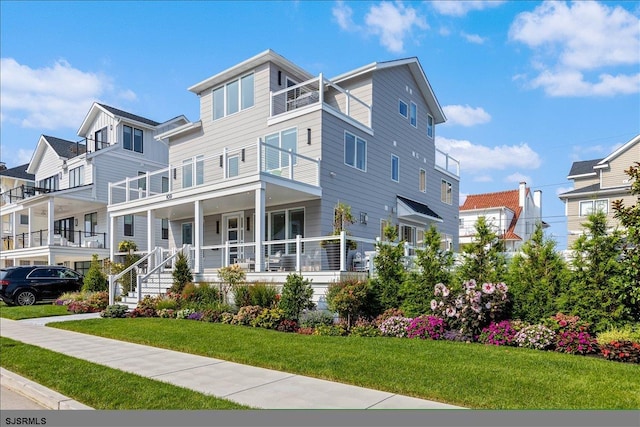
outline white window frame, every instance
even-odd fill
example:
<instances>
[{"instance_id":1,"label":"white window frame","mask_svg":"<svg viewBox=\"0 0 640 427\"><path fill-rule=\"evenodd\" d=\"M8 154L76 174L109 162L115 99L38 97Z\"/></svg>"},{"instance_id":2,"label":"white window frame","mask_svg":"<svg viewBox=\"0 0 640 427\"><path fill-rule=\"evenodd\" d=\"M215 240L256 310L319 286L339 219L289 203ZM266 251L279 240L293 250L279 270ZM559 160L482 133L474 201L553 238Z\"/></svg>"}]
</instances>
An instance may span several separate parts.
<instances>
[{"instance_id":1,"label":"white window frame","mask_svg":"<svg viewBox=\"0 0 640 427\"><path fill-rule=\"evenodd\" d=\"M400 160L398 156L393 154L391 156L391 180L399 183L400 167ZM396 173L394 177L394 162L395 164L395 171Z\"/></svg>"},{"instance_id":2,"label":"white window frame","mask_svg":"<svg viewBox=\"0 0 640 427\"><path fill-rule=\"evenodd\" d=\"M69 188L72 188L84 185L84 164L69 170Z\"/></svg>"},{"instance_id":3,"label":"white window frame","mask_svg":"<svg viewBox=\"0 0 640 427\"><path fill-rule=\"evenodd\" d=\"M434 136L434 128L435 124L434 123L434 119L432 115L428 114L427 117L427 136L431 138L435 137Z\"/></svg>"},{"instance_id":4,"label":"white window frame","mask_svg":"<svg viewBox=\"0 0 640 427\"><path fill-rule=\"evenodd\" d=\"M406 119L408 119L409 115L409 105L405 102L403 100L399 99L398 102L398 111L399 115L400 115ZM405 112L403 114L402 110L403 108L401 107L404 107Z\"/></svg>"},{"instance_id":5,"label":"white window frame","mask_svg":"<svg viewBox=\"0 0 640 427\"><path fill-rule=\"evenodd\" d=\"M443 179L441 181L441 202L451 205L452 205L452 193L453 195L452 183Z\"/></svg>"},{"instance_id":6,"label":"white window frame","mask_svg":"<svg viewBox=\"0 0 640 427\"><path fill-rule=\"evenodd\" d=\"M585 217L591 214L596 212L601 211L606 214L610 213L609 212L609 199L594 199L596 200L580 201L579 204L579 217ZM583 211L583 206L587 209Z\"/></svg>"},{"instance_id":7,"label":"white window frame","mask_svg":"<svg viewBox=\"0 0 640 427\"><path fill-rule=\"evenodd\" d=\"M297 163L298 135L297 127L292 127L265 136L264 140L266 145L265 154L265 168L269 171L277 170L289 167L289 159L288 152L280 151L285 149L283 146L283 136L290 134L295 134L295 144L292 148L292 160L294 167ZM270 164L273 160L275 154L277 154L277 167L269 167L271 166L275 166L275 164ZM279 144L269 144L268 140L274 141L276 137ZM279 148L275 150L273 149L269 150L269 147Z\"/></svg>"},{"instance_id":8,"label":"white window frame","mask_svg":"<svg viewBox=\"0 0 640 427\"><path fill-rule=\"evenodd\" d=\"M144 130L128 125L123 125L123 144L122 142L123 149L134 152L140 153L144 153ZM131 138L130 143L130 147L125 146L125 129L130 129L130 136ZM138 151L136 145L136 135L138 132L140 135L140 146Z\"/></svg>"},{"instance_id":9,"label":"white window frame","mask_svg":"<svg viewBox=\"0 0 640 427\"><path fill-rule=\"evenodd\" d=\"M426 170L420 167L419 172L419 191L425 193L426 193L427 189L427 179Z\"/></svg>"},{"instance_id":10,"label":"white window frame","mask_svg":"<svg viewBox=\"0 0 640 427\"><path fill-rule=\"evenodd\" d=\"M212 92L212 120L218 120L241 112L254 106L255 104L255 76L253 72L250 72L213 89ZM237 111L229 113L228 108L230 99L228 99L228 86L235 84L237 84ZM249 76L253 76L253 86L252 84L253 99L245 105L243 97L244 87L248 88L248 86L243 86L243 81L244 83ZM216 93L220 93L222 89L222 98L221 100L223 105L222 114L218 116L216 114Z\"/></svg>"},{"instance_id":11,"label":"white window frame","mask_svg":"<svg viewBox=\"0 0 640 427\"><path fill-rule=\"evenodd\" d=\"M265 212L265 240L273 242L280 240L291 240L296 238L296 236L291 236L291 212L302 211L304 221L302 233L303 238L306 234L307 221L306 208L303 206L299 206L283 209L279 209ZM274 239L272 227L273 214L283 213L285 222L284 227L284 239ZM291 253L295 253L295 242L282 246L282 253L290 254ZM269 245L271 255L276 252L272 250L279 247L274 244ZM302 248L302 253L304 254L305 245L303 243Z\"/></svg>"},{"instance_id":12,"label":"white window frame","mask_svg":"<svg viewBox=\"0 0 640 427\"><path fill-rule=\"evenodd\" d=\"M352 133L345 131L344 134L344 162L347 166L366 172L367 170L367 141ZM354 138L353 159L347 159L347 136L350 136ZM364 148L363 153L364 158L362 160L363 166L362 168L358 167L359 163L358 148L359 144L362 144ZM349 163L351 160L353 164Z\"/></svg>"},{"instance_id":13,"label":"white window frame","mask_svg":"<svg viewBox=\"0 0 640 427\"><path fill-rule=\"evenodd\" d=\"M416 128L418 127L417 120L417 104L413 102L410 102L409 115L409 121L412 126Z\"/></svg>"}]
</instances>

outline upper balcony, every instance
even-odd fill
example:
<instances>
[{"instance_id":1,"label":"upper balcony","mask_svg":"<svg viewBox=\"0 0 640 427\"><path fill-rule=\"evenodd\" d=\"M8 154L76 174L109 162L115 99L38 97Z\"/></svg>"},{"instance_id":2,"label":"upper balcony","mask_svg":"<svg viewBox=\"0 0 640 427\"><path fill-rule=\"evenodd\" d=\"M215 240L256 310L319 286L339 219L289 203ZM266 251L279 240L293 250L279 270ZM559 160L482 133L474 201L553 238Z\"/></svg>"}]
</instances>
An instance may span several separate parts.
<instances>
[{"instance_id":1,"label":"upper balcony","mask_svg":"<svg viewBox=\"0 0 640 427\"><path fill-rule=\"evenodd\" d=\"M261 173L276 177L282 182L299 183L319 187L320 160L307 157L266 143L259 139L256 143L238 147L226 147L221 151L208 155L199 155L186 160L181 165L170 165L166 168L127 178L121 181L109 184L109 205L144 199L166 193L166 198L171 198L175 192L208 186L230 187L248 177L259 177Z\"/></svg>"},{"instance_id":2,"label":"upper balcony","mask_svg":"<svg viewBox=\"0 0 640 427\"><path fill-rule=\"evenodd\" d=\"M300 113L314 106L321 106L328 110L350 119L368 128L372 127L371 106L353 95L350 92L326 79L321 74L317 77L276 92L271 92L270 118L282 117L295 112Z\"/></svg>"},{"instance_id":3,"label":"upper balcony","mask_svg":"<svg viewBox=\"0 0 640 427\"><path fill-rule=\"evenodd\" d=\"M33 185L28 184L24 184L20 186L9 190L2 193L0 200L2 206L9 204L16 203L20 201L34 196L51 192L52 190L47 188L37 187Z\"/></svg>"},{"instance_id":4,"label":"upper balcony","mask_svg":"<svg viewBox=\"0 0 640 427\"><path fill-rule=\"evenodd\" d=\"M435 166L440 169L454 176L459 178L460 174L460 162L456 159L452 157L447 153L440 150L436 148Z\"/></svg>"}]
</instances>

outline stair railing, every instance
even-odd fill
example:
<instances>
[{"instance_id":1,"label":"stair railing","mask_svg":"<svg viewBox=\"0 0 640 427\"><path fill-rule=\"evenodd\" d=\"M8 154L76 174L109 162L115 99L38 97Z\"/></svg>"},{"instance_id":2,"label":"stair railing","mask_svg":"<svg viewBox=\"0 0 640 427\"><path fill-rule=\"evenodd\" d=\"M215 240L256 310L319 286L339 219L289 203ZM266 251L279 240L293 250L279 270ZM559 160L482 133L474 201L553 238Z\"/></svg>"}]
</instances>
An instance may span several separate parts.
<instances>
[{"instance_id":1,"label":"stair railing","mask_svg":"<svg viewBox=\"0 0 640 427\"><path fill-rule=\"evenodd\" d=\"M162 294L161 289L161 284L160 275L164 270L165 266L171 262L177 257L179 253L184 253L189 254L191 249L190 245L186 244L180 249L175 250L173 254L165 260L161 260L160 257L162 257L162 248L158 247L153 252L156 253L156 260L155 267L146 274L142 276L137 276L137 281L138 301L141 301L142 284L148 282L149 277L157 273L158 279L158 294Z\"/></svg>"},{"instance_id":2,"label":"stair railing","mask_svg":"<svg viewBox=\"0 0 640 427\"><path fill-rule=\"evenodd\" d=\"M157 248L145 255L133 264L131 265L121 272L115 275L108 275L109 283L109 305L113 305L115 302L115 291L118 280L135 268L136 268L142 263L146 261L155 254L158 248ZM138 289L138 301L140 301L139 287Z\"/></svg>"}]
</instances>

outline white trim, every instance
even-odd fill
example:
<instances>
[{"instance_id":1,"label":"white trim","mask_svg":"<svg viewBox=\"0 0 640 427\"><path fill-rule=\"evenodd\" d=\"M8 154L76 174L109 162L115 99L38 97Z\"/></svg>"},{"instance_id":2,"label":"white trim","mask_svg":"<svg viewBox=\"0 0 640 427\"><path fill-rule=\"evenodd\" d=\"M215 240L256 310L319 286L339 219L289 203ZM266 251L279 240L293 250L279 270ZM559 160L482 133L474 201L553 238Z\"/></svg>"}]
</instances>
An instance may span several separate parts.
<instances>
[{"instance_id":1,"label":"white trim","mask_svg":"<svg viewBox=\"0 0 640 427\"><path fill-rule=\"evenodd\" d=\"M170 138L192 130L197 129L202 127L202 120L195 122L191 122L175 128L154 136L154 139L160 141L163 139Z\"/></svg>"},{"instance_id":2,"label":"white trim","mask_svg":"<svg viewBox=\"0 0 640 427\"><path fill-rule=\"evenodd\" d=\"M409 104L408 104L404 101L402 99L398 99L398 114L404 118L407 119L409 119ZM404 116L400 110L401 103L402 105L403 103L406 108L406 116L405 114Z\"/></svg>"},{"instance_id":3,"label":"white trim","mask_svg":"<svg viewBox=\"0 0 640 427\"><path fill-rule=\"evenodd\" d=\"M399 183L400 181L400 157L394 154L391 154L391 180L394 182ZM397 179L394 179L393 172L394 157L396 160L397 158Z\"/></svg>"},{"instance_id":4,"label":"white trim","mask_svg":"<svg viewBox=\"0 0 640 427\"><path fill-rule=\"evenodd\" d=\"M621 154L629 148L640 141L640 134L639 134L623 145L616 150L608 156L601 160L596 167L600 167L599 166L609 162L610 161Z\"/></svg>"},{"instance_id":5,"label":"white trim","mask_svg":"<svg viewBox=\"0 0 640 427\"><path fill-rule=\"evenodd\" d=\"M343 161L346 166L353 168L362 172L367 172L368 161L367 156L368 158L367 140L362 138L357 135L346 130L344 130L343 141ZM346 137L347 133L355 138L354 155L354 166L347 163L345 158L346 156ZM357 165L358 161L357 152L358 139L363 140L365 145L364 162L364 169L360 169Z\"/></svg>"}]
</instances>

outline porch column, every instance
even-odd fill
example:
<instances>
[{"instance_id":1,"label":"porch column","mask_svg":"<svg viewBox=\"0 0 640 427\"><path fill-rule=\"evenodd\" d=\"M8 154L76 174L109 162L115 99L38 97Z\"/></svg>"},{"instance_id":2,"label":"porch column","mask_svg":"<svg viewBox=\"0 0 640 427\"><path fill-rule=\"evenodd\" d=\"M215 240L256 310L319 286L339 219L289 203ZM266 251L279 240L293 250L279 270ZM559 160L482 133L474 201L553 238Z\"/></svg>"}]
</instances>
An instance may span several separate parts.
<instances>
[{"instance_id":1,"label":"porch column","mask_svg":"<svg viewBox=\"0 0 640 427\"><path fill-rule=\"evenodd\" d=\"M108 213L109 223L109 242L110 256L110 260L113 264L114 261L115 249L115 217L110 213Z\"/></svg>"},{"instance_id":2,"label":"porch column","mask_svg":"<svg viewBox=\"0 0 640 427\"><path fill-rule=\"evenodd\" d=\"M48 244L49 246L53 245L54 241L54 201L53 197L49 197L47 202L48 228ZM48 264L53 266L54 262L54 258L51 248L48 252Z\"/></svg>"},{"instance_id":3,"label":"porch column","mask_svg":"<svg viewBox=\"0 0 640 427\"><path fill-rule=\"evenodd\" d=\"M264 231L265 223L264 225L265 213L265 195L266 191L262 183L261 187L255 190L255 222L254 227L255 243L256 247L255 252L255 272L263 272L263 254L264 256L263 242L265 230Z\"/></svg>"},{"instance_id":4,"label":"porch column","mask_svg":"<svg viewBox=\"0 0 640 427\"><path fill-rule=\"evenodd\" d=\"M11 215L11 220L10 218L11 224L11 230L13 242L13 249L18 249L17 240L16 241L17 223L16 219L17 217L17 212L13 212Z\"/></svg>"},{"instance_id":5,"label":"porch column","mask_svg":"<svg viewBox=\"0 0 640 427\"><path fill-rule=\"evenodd\" d=\"M150 253L155 249L156 244L155 239L156 239L155 226L156 224L155 211L151 210L147 210L147 252ZM155 267L154 262L155 261L153 257L149 257L147 262L148 264L148 272Z\"/></svg>"},{"instance_id":6,"label":"porch column","mask_svg":"<svg viewBox=\"0 0 640 427\"><path fill-rule=\"evenodd\" d=\"M194 244L195 248L194 263L194 273L201 273L201 259L202 261L201 246L202 246L204 233L203 232L203 210L202 203L199 199L194 202Z\"/></svg>"},{"instance_id":7,"label":"porch column","mask_svg":"<svg viewBox=\"0 0 640 427\"><path fill-rule=\"evenodd\" d=\"M30 206L28 209L28 247L30 247L34 246L32 243L33 238L32 233L32 209Z\"/></svg>"}]
</instances>

